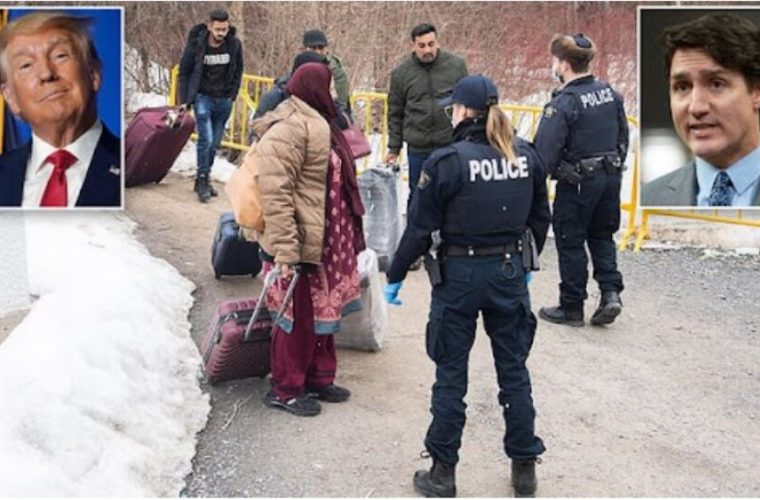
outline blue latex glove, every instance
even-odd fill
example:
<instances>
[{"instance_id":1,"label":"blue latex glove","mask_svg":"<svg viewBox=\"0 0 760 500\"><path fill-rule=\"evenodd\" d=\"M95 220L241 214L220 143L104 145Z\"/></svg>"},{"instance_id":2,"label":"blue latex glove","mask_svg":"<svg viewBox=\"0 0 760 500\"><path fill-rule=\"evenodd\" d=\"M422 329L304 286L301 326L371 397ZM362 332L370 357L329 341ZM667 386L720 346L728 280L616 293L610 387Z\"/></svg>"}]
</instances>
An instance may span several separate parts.
<instances>
[{"instance_id":1,"label":"blue latex glove","mask_svg":"<svg viewBox=\"0 0 760 500\"><path fill-rule=\"evenodd\" d=\"M401 289L403 282L399 282L397 283L388 283L385 285L383 293L386 301L387 302L392 305L402 305L402 301L398 297L399 290Z\"/></svg>"},{"instance_id":2,"label":"blue latex glove","mask_svg":"<svg viewBox=\"0 0 760 500\"><path fill-rule=\"evenodd\" d=\"M532 282L533 278L533 274L532 271L530 271L525 274L525 281L526 285L528 285Z\"/></svg>"}]
</instances>

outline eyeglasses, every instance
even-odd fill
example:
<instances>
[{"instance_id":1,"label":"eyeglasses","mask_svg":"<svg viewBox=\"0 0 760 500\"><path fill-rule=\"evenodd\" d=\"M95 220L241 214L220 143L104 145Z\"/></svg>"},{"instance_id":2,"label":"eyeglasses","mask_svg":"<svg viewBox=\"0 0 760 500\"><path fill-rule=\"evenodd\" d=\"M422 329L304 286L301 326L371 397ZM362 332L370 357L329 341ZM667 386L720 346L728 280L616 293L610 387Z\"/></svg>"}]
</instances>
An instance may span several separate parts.
<instances>
[{"instance_id":1,"label":"eyeglasses","mask_svg":"<svg viewBox=\"0 0 760 500\"><path fill-rule=\"evenodd\" d=\"M444 107L444 112L449 119L452 119L453 117L454 108L454 104L449 105Z\"/></svg>"}]
</instances>

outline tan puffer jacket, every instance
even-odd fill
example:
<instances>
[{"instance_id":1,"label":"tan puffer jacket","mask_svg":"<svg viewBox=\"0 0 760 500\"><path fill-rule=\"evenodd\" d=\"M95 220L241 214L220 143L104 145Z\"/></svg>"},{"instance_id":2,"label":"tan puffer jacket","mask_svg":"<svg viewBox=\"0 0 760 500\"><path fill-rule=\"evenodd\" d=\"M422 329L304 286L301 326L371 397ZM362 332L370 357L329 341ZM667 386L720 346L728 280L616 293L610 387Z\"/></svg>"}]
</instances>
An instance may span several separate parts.
<instances>
[{"instance_id":1,"label":"tan puffer jacket","mask_svg":"<svg viewBox=\"0 0 760 500\"><path fill-rule=\"evenodd\" d=\"M328 164L330 152L330 131L328 123L320 114L297 97L293 96L278 105L276 109L253 122L253 127L260 139L251 152L258 171L256 182L260 191L265 225L263 233L259 237L259 243L268 254L272 255L277 263L294 264L300 262L318 264L322 261L325 218L325 205Z\"/></svg>"}]
</instances>

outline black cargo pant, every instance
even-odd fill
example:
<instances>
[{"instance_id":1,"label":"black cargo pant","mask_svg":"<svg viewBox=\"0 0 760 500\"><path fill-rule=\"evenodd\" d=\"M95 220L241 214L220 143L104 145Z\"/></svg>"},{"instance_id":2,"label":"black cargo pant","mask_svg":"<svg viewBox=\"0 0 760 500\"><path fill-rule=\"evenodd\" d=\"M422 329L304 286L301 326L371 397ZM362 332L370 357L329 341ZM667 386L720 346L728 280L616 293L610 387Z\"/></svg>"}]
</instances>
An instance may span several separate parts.
<instances>
[{"instance_id":1,"label":"black cargo pant","mask_svg":"<svg viewBox=\"0 0 760 500\"><path fill-rule=\"evenodd\" d=\"M620 194L622 173L618 172L610 173L602 169L594 172L575 186L563 181L557 181L553 212L553 227L558 256L561 282L559 286L561 307L566 310L582 310L584 301L588 297L586 289L588 278L588 257L585 246L587 243L594 269L593 277L597 281L602 292L610 291L621 292L624 287L621 273L617 270L616 247L613 236L620 226Z\"/></svg>"},{"instance_id":2,"label":"black cargo pant","mask_svg":"<svg viewBox=\"0 0 760 500\"><path fill-rule=\"evenodd\" d=\"M511 458L528 458L537 456L546 450L542 441L534 432L535 411L532 398L530 377L526 364L535 333L536 320L530 309L530 301L521 258L517 254L506 260L503 256L483 257L447 257L443 263L444 282L433 288L430 314L426 334L427 355L436 363L436 380L432 388L431 411L433 418L425 440L425 446L432 457L446 464L456 464L466 418L464 401L468 383L468 357L474 341L478 314L482 311L485 329L490 338L499 388L498 398L506 424L506 431L503 443L506 454Z\"/></svg>"}]
</instances>

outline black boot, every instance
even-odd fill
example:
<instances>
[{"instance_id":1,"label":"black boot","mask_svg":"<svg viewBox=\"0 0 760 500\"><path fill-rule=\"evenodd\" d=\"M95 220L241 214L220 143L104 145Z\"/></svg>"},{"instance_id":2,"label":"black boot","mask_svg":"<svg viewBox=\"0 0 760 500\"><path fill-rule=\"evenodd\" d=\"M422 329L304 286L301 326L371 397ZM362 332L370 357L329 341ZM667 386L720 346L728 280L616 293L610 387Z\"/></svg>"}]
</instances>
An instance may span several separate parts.
<instances>
[{"instance_id":1,"label":"black boot","mask_svg":"<svg viewBox=\"0 0 760 500\"><path fill-rule=\"evenodd\" d=\"M591 325L604 325L613 323L615 319L622 311L622 304L618 292L610 291L604 293L603 291L599 306L593 315L590 321Z\"/></svg>"},{"instance_id":2,"label":"black boot","mask_svg":"<svg viewBox=\"0 0 760 500\"><path fill-rule=\"evenodd\" d=\"M209 192L212 197L216 197L218 196L218 192L217 191L214 187L212 182L209 180L208 184L208 188Z\"/></svg>"},{"instance_id":3,"label":"black boot","mask_svg":"<svg viewBox=\"0 0 760 500\"><path fill-rule=\"evenodd\" d=\"M548 321L559 324L565 324L570 326L579 327L584 326L583 311L581 310L567 310L562 308L562 306L556 306L554 307L544 307L539 310L539 317Z\"/></svg>"},{"instance_id":4,"label":"black boot","mask_svg":"<svg viewBox=\"0 0 760 500\"><path fill-rule=\"evenodd\" d=\"M456 497L455 476L455 465L450 465L442 463L434 458L432 467L429 471L425 470L420 470L416 471L413 480L415 491L426 497Z\"/></svg>"},{"instance_id":5,"label":"black boot","mask_svg":"<svg viewBox=\"0 0 760 500\"><path fill-rule=\"evenodd\" d=\"M530 458L526 459L513 459L511 463L511 482L515 493L515 497L534 497L537 487L537 481L535 473L535 468L536 458Z\"/></svg>"},{"instance_id":6,"label":"black boot","mask_svg":"<svg viewBox=\"0 0 760 500\"><path fill-rule=\"evenodd\" d=\"M208 174L198 174L196 178L195 185L194 189L198 196L199 202L205 203L211 196L209 188L209 183Z\"/></svg>"}]
</instances>

